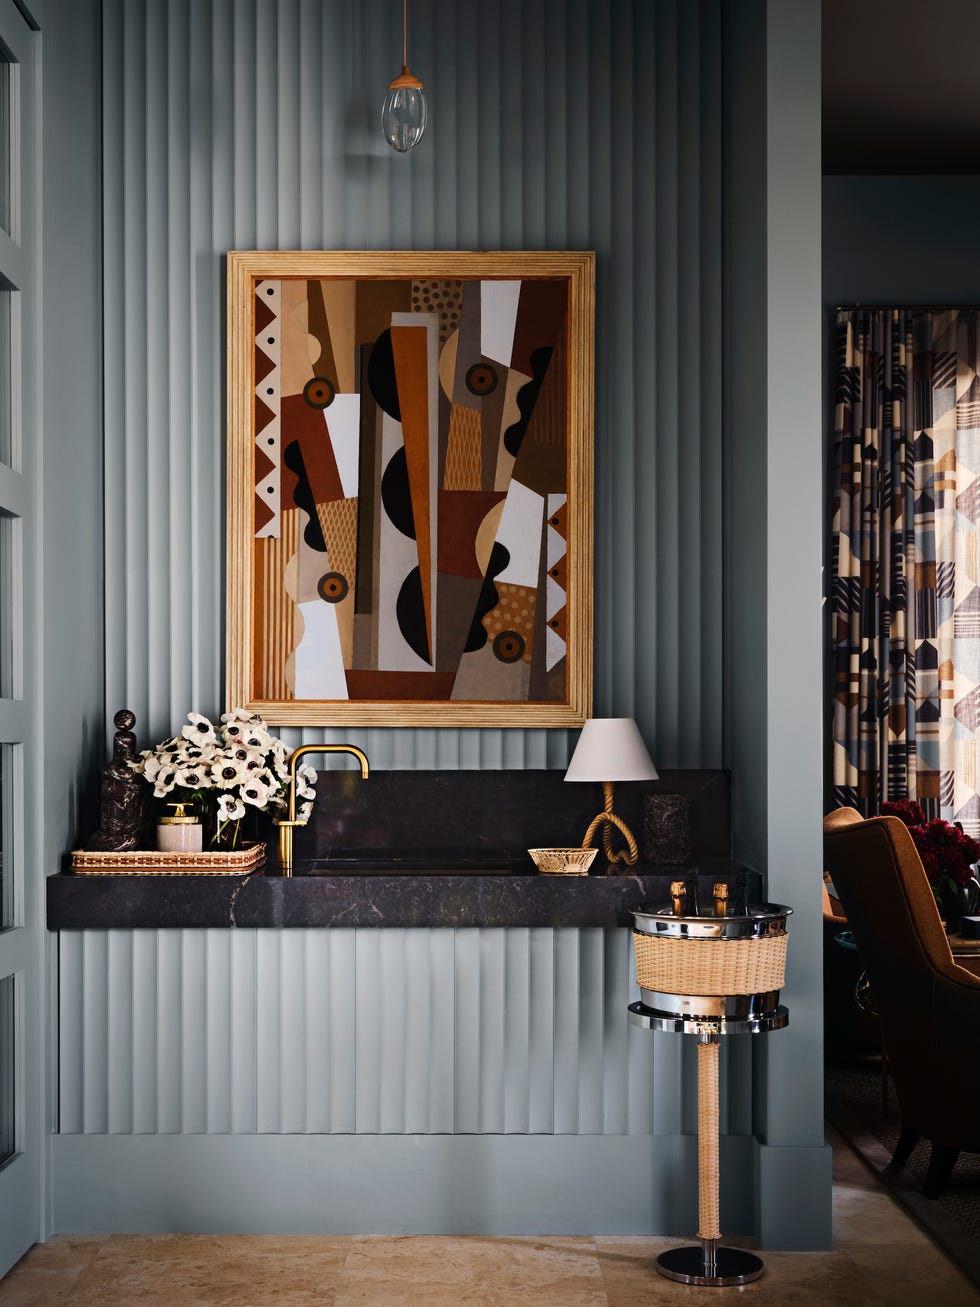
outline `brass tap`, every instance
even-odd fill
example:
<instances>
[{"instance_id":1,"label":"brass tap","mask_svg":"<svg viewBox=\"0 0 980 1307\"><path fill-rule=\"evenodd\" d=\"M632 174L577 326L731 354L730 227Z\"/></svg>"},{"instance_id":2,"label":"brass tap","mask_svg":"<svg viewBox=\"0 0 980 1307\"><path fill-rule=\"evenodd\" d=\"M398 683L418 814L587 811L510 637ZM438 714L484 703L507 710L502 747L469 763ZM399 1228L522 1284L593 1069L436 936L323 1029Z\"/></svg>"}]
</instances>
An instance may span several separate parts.
<instances>
[{"instance_id":1,"label":"brass tap","mask_svg":"<svg viewBox=\"0 0 980 1307\"><path fill-rule=\"evenodd\" d=\"M279 831L279 852L280 874L287 877L292 875L293 851L293 829L298 826L305 826L308 822L296 820L296 775L298 762L304 756L311 753L327 754L334 753L348 753L358 759L362 778L367 779L369 775L369 763L365 754L358 746L342 745L313 745L301 746L291 754L289 783L288 818L276 821Z\"/></svg>"},{"instance_id":2,"label":"brass tap","mask_svg":"<svg viewBox=\"0 0 980 1307\"><path fill-rule=\"evenodd\" d=\"M687 889L684 881L678 880L670 883L670 894L672 901L673 911L675 916L681 916L685 915L685 910L687 893Z\"/></svg>"}]
</instances>

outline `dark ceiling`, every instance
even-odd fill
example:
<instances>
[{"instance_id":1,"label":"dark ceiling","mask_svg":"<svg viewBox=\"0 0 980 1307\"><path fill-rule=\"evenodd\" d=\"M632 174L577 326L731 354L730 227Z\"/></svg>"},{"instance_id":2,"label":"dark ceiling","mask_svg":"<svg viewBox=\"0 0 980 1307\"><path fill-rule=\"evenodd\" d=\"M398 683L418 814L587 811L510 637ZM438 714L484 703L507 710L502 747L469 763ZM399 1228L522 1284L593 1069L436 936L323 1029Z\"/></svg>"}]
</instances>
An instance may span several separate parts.
<instances>
[{"instance_id":1,"label":"dark ceiling","mask_svg":"<svg viewBox=\"0 0 980 1307\"><path fill-rule=\"evenodd\" d=\"M980 0L823 0L823 169L825 173L980 173Z\"/></svg>"}]
</instances>

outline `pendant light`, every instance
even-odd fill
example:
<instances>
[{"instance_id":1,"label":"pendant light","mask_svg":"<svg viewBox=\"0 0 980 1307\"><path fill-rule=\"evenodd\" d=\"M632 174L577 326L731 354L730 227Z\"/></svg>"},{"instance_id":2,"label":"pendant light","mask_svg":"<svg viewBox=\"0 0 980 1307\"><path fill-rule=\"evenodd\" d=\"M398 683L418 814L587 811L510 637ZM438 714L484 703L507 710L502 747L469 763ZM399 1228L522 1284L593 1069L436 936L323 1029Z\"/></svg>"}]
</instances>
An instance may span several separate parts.
<instances>
[{"instance_id":1,"label":"pendant light","mask_svg":"<svg viewBox=\"0 0 980 1307\"><path fill-rule=\"evenodd\" d=\"M385 138L391 147L401 153L410 151L420 140L426 126L427 114L422 82L410 72L407 61L407 0L403 0L403 61L401 74L390 81L382 112L382 127Z\"/></svg>"}]
</instances>

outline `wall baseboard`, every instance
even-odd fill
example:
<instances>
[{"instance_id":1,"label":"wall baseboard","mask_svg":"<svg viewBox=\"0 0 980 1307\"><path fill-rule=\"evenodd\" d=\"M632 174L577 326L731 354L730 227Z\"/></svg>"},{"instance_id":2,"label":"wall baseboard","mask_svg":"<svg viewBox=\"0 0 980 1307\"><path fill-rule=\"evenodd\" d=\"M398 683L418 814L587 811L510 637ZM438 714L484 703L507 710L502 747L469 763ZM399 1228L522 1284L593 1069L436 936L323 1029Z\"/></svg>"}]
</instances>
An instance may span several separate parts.
<instances>
[{"instance_id":1,"label":"wall baseboard","mask_svg":"<svg viewBox=\"0 0 980 1307\"><path fill-rule=\"evenodd\" d=\"M694 1135L650 1136L347 1136L55 1135L51 1142L56 1233L292 1233L525 1235L650 1234L693 1238L697 1225L697 1141ZM729 1235L752 1232L754 1139L744 1135L722 1137L722 1227Z\"/></svg>"},{"instance_id":2,"label":"wall baseboard","mask_svg":"<svg viewBox=\"0 0 980 1307\"><path fill-rule=\"evenodd\" d=\"M822 1251L832 1247L832 1147L826 1143L815 1146L774 1146L755 1141L753 1161L757 1202L753 1226L762 1247L774 1251Z\"/></svg>"}]
</instances>

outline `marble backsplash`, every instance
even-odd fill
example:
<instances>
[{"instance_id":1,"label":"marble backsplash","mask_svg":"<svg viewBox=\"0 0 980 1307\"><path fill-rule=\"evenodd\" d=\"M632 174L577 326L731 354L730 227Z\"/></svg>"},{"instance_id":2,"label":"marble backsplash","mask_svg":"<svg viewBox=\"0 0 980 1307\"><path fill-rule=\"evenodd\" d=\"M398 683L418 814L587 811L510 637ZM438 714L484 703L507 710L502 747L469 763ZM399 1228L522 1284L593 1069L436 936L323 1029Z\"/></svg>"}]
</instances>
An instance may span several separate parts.
<instances>
[{"instance_id":1,"label":"marble backsplash","mask_svg":"<svg viewBox=\"0 0 980 1307\"><path fill-rule=\"evenodd\" d=\"M356 771L319 772L317 801L308 827L296 829L296 858L321 859L359 855L440 855L490 861L522 859L528 847L579 845L590 821L602 807L602 792L599 784L565 782L562 770L434 771L376 771L364 782ZM655 864L658 860L644 821L644 795L684 795L689 807L689 860L731 857L731 802L729 773L721 770L664 770L658 781L617 784L613 809L627 823L639 842L641 860Z\"/></svg>"}]
</instances>

